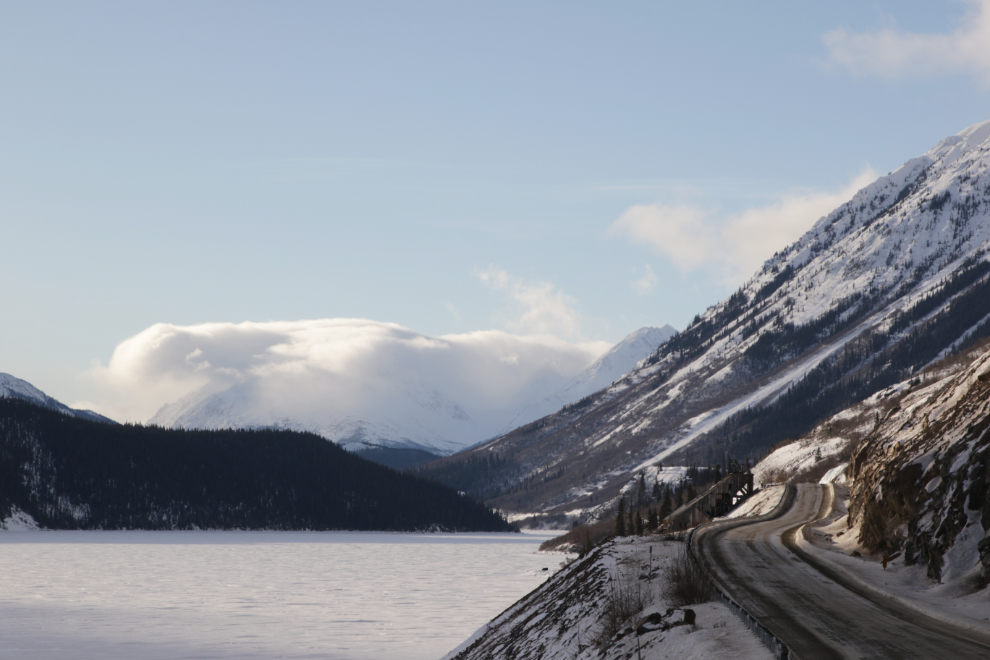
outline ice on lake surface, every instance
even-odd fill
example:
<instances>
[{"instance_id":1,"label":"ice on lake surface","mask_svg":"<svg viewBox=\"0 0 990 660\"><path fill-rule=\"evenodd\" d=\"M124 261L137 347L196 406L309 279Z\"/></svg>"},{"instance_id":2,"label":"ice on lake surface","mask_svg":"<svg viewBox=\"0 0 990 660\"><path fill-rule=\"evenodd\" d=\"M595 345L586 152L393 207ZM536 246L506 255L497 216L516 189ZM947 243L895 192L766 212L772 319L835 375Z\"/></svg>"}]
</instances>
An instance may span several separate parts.
<instances>
[{"instance_id":1,"label":"ice on lake surface","mask_svg":"<svg viewBox=\"0 0 990 660\"><path fill-rule=\"evenodd\" d=\"M436 659L448 652L494 616L541 583L559 566L562 556L536 553L539 543L554 533L500 534L414 534L342 532L147 532L34 531L0 533L0 658L36 659L315 658L357 660Z\"/></svg>"}]
</instances>

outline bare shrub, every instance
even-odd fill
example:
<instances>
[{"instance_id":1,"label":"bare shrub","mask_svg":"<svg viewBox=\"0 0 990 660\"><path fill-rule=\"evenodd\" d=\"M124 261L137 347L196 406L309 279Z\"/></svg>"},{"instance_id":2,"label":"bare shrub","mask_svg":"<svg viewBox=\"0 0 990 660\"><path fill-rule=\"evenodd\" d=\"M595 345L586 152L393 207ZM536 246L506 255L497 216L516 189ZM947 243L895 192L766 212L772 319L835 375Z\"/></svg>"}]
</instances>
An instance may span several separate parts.
<instances>
[{"instance_id":1,"label":"bare shrub","mask_svg":"<svg viewBox=\"0 0 990 660\"><path fill-rule=\"evenodd\" d=\"M682 548L674 554L669 565L662 575L662 593L665 599L671 605L677 607L708 602L714 599L714 591L711 583L700 566L693 560L687 551L686 546Z\"/></svg>"},{"instance_id":2,"label":"bare shrub","mask_svg":"<svg viewBox=\"0 0 990 660\"><path fill-rule=\"evenodd\" d=\"M588 525L580 525L565 534L543 542L540 547L540 551L552 551L575 552L583 555L615 535L615 520L613 518Z\"/></svg>"},{"instance_id":3,"label":"bare shrub","mask_svg":"<svg viewBox=\"0 0 990 660\"><path fill-rule=\"evenodd\" d=\"M766 470L763 474L761 480L763 483L770 484L780 483L786 480L787 476L785 472L778 468L772 468Z\"/></svg>"},{"instance_id":4,"label":"bare shrub","mask_svg":"<svg viewBox=\"0 0 990 660\"><path fill-rule=\"evenodd\" d=\"M627 623L631 624L633 618L637 616L653 602L654 594L649 583L645 584L636 578L624 577L620 574L610 576L605 602L600 621L600 628L595 636L594 643L599 649L605 649Z\"/></svg>"},{"instance_id":5,"label":"bare shrub","mask_svg":"<svg viewBox=\"0 0 990 660\"><path fill-rule=\"evenodd\" d=\"M853 443L848 443L840 452L826 457L811 465L790 475L787 479L790 483L818 483L827 472L844 462L848 462L853 448Z\"/></svg>"}]
</instances>

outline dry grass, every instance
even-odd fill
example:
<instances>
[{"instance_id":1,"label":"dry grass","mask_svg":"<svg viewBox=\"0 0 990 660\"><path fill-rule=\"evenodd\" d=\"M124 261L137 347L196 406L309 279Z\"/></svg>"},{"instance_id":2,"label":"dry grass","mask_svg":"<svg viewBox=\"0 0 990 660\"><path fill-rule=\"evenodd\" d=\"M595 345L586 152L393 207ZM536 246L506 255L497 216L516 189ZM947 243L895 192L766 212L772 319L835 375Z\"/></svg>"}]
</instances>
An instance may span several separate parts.
<instances>
[{"instance_id":1,"label":"dry grass","mask_svg":"<svg viewBox=\"0 0 990 660\"><path fill-rule=\"evenodd\" d=\"M592 642L600 649L606 649L613 639L627 624L631 625L634 618L641 614L655 599L653 588L649 582L644 582L634 577L624 577L620 574L611 576L606 594L605 604L600 621L600 627Z\"/></svg>"},{"instance_id":2,"label":"dry grass","mask_svg":"<svg viewBox=\"0 0 990 660\"><path fill-rule=\"evenodd\" d=\"M787 481L791 483L818 483L827 472L845 462L850 461L853 444L851 441L841 452L823 458L812 465L796 472L788 477Z\"/></svg>"},{"instance_id":3,"label":"dry grass","mask_svg":"<svg viewBox=\"0 0 990 660\"><path fill-rule=\"evenodd\" d=\"M688 553L685 546L675 553L668 567L662 574L662 593L666 601L671 605L677 607L708 602L714 599L714 590L710 581L701 568L691 557Z\"/></svg>"},{"instance_id":4,"label":"dry grass","mask_svg":"<svg viewBox=\"0 0 990 660\"><path fill-rule=\"evenodd\" d=\"M540 551L550 551L554 550L568 552L577 552L583 554L611 538L615 535L615 519L608 519L603 521L589 525L581 525L562 535L544 542L540 547Z\"/></svg>"}]
</instances>

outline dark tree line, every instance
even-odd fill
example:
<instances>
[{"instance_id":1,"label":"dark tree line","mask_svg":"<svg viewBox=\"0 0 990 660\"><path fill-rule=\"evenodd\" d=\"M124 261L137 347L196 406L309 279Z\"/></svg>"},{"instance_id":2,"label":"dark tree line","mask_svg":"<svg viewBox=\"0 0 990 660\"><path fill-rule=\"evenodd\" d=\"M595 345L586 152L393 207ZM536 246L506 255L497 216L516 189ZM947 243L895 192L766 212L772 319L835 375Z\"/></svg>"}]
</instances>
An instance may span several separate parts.
<instances>
[{"instance_id":1,"label":"dark tree line","mask_svg":"<svg viewBox=\"0 0 990 660\"><path fill-rule=\"evenodd\" d=\"M518 465L501 457L497 453L493 452L485 455L472 454L462 458L446 458L414 469L413 473L426 478L437 481L461 492L465 492L481 501L490 499L525 488L525 483L515 483L512 478L519 472Z\"/></svg>"},{"instance_id":2,"label":"dark tree line","mask_svg":"<svg viewBox=\"0 0 990 660\"><path fill-rule=\"evenodd\" d=\"M314 434L274 430L192 431L130 425L110 425L72 417L16 399L0 398L0 518L8 516L14 506L30 514L42 525L49 528L126 529L246 529L510 531L511 527L504 517L480 503L438 483L381 466L361 458Z\"/></svg>"},{"instance_id":3,"label":"dark tree line","mask_svg":"<svg viewBox=\"0 0 990 660\"><path fill-rule=\"evenodd\" d=\"M670 514L708 490L709 486L721 480L727 474L722 471L722 465L717 465L702 467L693 464L686 470L685 477L673 483L666 481L655 481L650 489L646 483L645 474L640 473L636 489L627 496L620 497L617 506L615 525L615 536L643 536L657 531Z\"/></svg>"}]
</instances>

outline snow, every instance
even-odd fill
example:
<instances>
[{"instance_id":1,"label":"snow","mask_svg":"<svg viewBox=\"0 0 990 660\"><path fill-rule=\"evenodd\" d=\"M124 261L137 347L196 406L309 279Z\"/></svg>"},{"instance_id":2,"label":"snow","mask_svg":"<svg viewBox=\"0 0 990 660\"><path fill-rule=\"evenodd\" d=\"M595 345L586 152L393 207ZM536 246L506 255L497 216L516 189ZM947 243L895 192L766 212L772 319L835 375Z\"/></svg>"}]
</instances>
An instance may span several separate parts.
<instances>
[{"instance_id":1,"label":"snow","mask_svg":"<svg viewBox=\"0 0 990 660\"><path fill-rule=\"evenodd\" d=\"M181 658L221 659L318 658L333 660L436 660L490 618L539 585L558 569L560 558L536 552L539 544L554 534L440 534L264 532L148 532L24 531L16 533L0 532L0 551L4 558L0 581L0 658L15 660L144 658L167 660Z\"/></svg>"},{"instance_id":2,"label":"snow","mask_svg":"<svg viewBox=\"0 0 990 660\"><path fill-rule=\"evenodd\" d=\"M753 471L755 484L772 482L774 478L784 478L806 468L813 466L816 462L841 453L848 445L848 439L841 437L833 437L821 441L810 437L806 437L778 448L754 466Z\"/></svg>"},{"instance_id":3,"label":"snow","mask_svg":"<svg viewBox=\"0 0 990 660\"><path fill-rule=\"evenodd\" d=\"M0 373L0 397L13 397L25 399L44 406L50 405L48 396L28 382L5 373Z\"/></svg>"},{"instance_id":4,"label":"snow","mask_svg":"<svg viewBox=\"0 0 990 660\"><path fill-rule=\"evenodd\" d=\"M743 517L759 516L768 514L776 507L784 493L785 486L781 485L772 485L763 487L758 490L724 518L729 519Z\"/></svg>"},{"instance_id":5,"label":"snow","mask_svg":"<svg viewBox=\"0 0 990 660\"><path fill-rule=\"evenodd\" d=\"M659 592L664 569L683 548L683 543L650 538L630 538L608 542L587 559L590 565L576 560L534 592L485 625L446 655L442 660L475 660L504 657L511 652L513 657L547 660L613 660L639 658L646 660L770 660L771 654L728 608L717 602L691 606L697 617L695 626L684 625L637 635L633 633L611 641L606 651L600 653L594 642L600 627L609 585L613 581L635 584L647 602L646 608L628 620L630 626L640 617L652 612L666 613L668 606ZM568 597L572 588L581 588L581 598ZM669 621L680 621L684 616L677 610Z\"/></svg>"},{"instance_id":6,"label":"snow","mask_svg":"<svg viewBox=\"0 0 990 660\"><path fill-rule=\"evenodd\" d=\"M838 483L846 482L846 477L845 472L849 465L848 461L831 469L821 478L819 483L823 484Z\"/></svg>"},{"instance_id":7,"label":"snow","mask_svg":"<svg viewBox=\"0 0 990 660\"><path fill-rule=\"evenodd\" d=\"M0 530L13 532L28 531L35 531L41 528L31 515L21 510L17 506L12 506L12 511L10 516L0 522Z\"/></svg>"},{"instance_id":8,"label":"snow","mask_svg":"<svg viewBox=\"0 0 990 660\"><path fill-rule=\"evenodd\" d=\"M981 511L967 511L968 521L963 530L956 535L952 545L943 556L942 582L952 582L972 571L975 566L979 566L979 553L977 545L985 536L985 531L981 523Z\"/></svg>"},{"instance_id":9,"label":"snow","mask_svg":"<svg viewBox=\"0 0 990 660\"><path fill-rule=\"evenodd\" d=\"M961 533L973 538L957 538L956 544L946 555L951 575L944 575L941 583L926 577L924 564L906 566L902 555L888 562L886 569L882 565L882 556L870 555L858 542L859 526L847 527L848 487L836 484L832 489L834 505L832 513L824 520L808 527L804 535L798 535L798 544L834 569L868 589L896 600L902 604L922 612L934 618L986 631L990 628L990 588L977 586L974 562L978 565L978 558L972 555L978 535L982 538L983 531L978 522ZM851 556L853 552L860 553L858 557ZM950 557L957 546L956 554Z\"/></svg>"}]
</instances>

